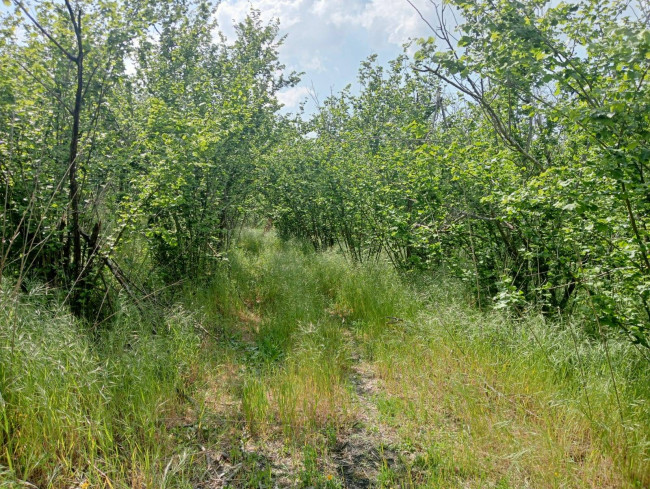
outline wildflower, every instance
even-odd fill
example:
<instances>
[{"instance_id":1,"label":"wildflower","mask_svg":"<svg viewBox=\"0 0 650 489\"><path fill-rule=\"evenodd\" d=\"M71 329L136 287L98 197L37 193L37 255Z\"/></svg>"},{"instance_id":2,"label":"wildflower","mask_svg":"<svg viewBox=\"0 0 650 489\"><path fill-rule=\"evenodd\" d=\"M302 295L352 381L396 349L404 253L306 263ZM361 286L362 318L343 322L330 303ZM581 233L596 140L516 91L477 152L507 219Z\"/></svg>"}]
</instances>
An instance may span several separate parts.
<instances>
[{"instance_id":1,"label":"wildflower","mask_svg":"<svg viewBox=\"0 0 650 489\"><path fill-rule=\"evenodd\" d=\"M326 478L327 478L328 481L331 481L333 479L333 475L331 474L327 474Z\"/></svg>"}]
</instances>

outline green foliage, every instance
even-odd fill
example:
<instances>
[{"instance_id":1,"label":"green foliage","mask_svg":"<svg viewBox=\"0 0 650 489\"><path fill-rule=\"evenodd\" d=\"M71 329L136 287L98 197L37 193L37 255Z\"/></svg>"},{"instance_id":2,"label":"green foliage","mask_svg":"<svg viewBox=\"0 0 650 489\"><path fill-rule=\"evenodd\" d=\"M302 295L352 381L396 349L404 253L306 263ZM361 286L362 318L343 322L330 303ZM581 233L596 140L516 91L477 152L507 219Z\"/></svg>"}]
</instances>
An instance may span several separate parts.
<instances>
[{"instance_id":1,"label":"green foliage","mask_svg":"<svg viewBox=\"0 0 650 489\"><path fill-rule=\"evenodd\" d=\"M376 65L376 56L363 63L358 76L363 90L359 96L352 95L349 89L327 99L319 113L309 122L286 128L284 141L270 161L265 179L266 197L270 202L274 223L282 236L295 236L311 240L316 249L324 249L337 245L343 248L358 262L374 259L385 251L397 266L423 266L431 257L431 242L424 233L412 232L424 210L426 204L435 205L432 192L418 192L431 180L421 181L415 151L419 137L413 129L413 121L426 120L440 112L439 99L433 79L412 73L405 55L392 62L388 70Z\"/></svg>"},{"instance_id":2,"label":"green foliage","mask_svg":"<svg viewBox=\"0 0 650 489\"><path fill-rule=\"evenodd\" d=\"M647 484L648 376L643 350L633 350L625 340L613 339L598 345L575 324L548 323L541 315L515 322L497 311L481 312L468 305L464 284L441 275L395 273L389 263L353 264L336 252L317 253L299 243L281 243L272 235L246 231L242 248L231 250L216 275L212 293L188 286L185 307L146 312L159 322L143 321L133 307L121 306L113 327L90 335L85 325L65 311L47 289L33 290L30 296L3 293L0 321L0 486L23 487L21 480L49 487L194 487L224 473L233 487L268 487L281 481L277 473L291 457L287 478L306 487L343 487L355 481L352 468L339 452L347 440L357 447L363 470L369 470L376 450L376 482L409 487L457 487L558 482L579 486L601 480L622 487ZM272 332L281 346L280 355L264 349L262 339ZM399 313L401 319L381 317ZM390 436L390 448L382 444Z\"/></svg>"},{"instance_id":3,"label":"green foliage","mask_svg":"<svg viewBox=\"0 0 650 489\"><path fill-rule=\"evenodd\" d=\"M0 274L7 272L22 279L29 275L83 292L87 280L91 282L97 261L95 252L104 211L96 204L104 199L103 190L111 176L110 147L120 142L106 128L111 122L112 103L125 68L125 57L138 28L137 22L130 18L130 7L118 8L114 2L80 2L74 6L68 4L73 20L62 6L44 5L31 14L22 2L13 2L16 6L15 13L4 15L2 21L3 41L0 46L2 97L0 104L0 153L2 161L0 176L3 208ZM80 229L89 238L85 249L80 249ZM76 188L66 182L74 175ZM83 26L80 37L76 36L79 23ZM79 301L75 292L73 302L84 302L83 298Z\"/></svg>"},{"instance_id":4,"label":"green foliage","mask_svg":"<svg viewBox=\"0 0 650 489\"><path fill-rule=\"evenodd\" d=\"M124 199L121 214L138 228L146 218L145 233L155 261L169 282L195 275L220 256L232 239L232 234L243 218L251 196L256 162L274 142L274 113L280 108L275 96L277 91L296 82L296 77L279 75L284 67L278 60L277 51L281 43L277 38L277 24L263 25L258 12L252 11L250 17L236 27L237 38L232 45L225 43L216 44L213 39L215 26L211 20L212 11L203 3L195 12L180 11L163 20L159 43L143 42L137 53L139 62L136 78L143 80L132 118L132 145L127 149L128 155L139 154L143 170L132 179L130 195L136 194L138 199Z\"/></svg>"},{"instance_id":5,"label":"green foliage","mask_svg":"<svg viewBox=\"0 0 650 489\"><path fill-rule=\"evenodd\" d=\"M310 121L287 126L284 143L271 158L265 178L269 211L281 235L308 238L317 249L339 246L359 263L385 254L400 268L447 268L473 288L478 305L493 304L520 314L532 308L549 315L572 313L587 319L588 330L597 337L613 330L647 349L649 342L650 311L647 292L650 270L647 229L647 139L649 38L643 18L632 18L625 2L584 1L552 6L543 1L526 3L507 0L496 2L449 1L438 7L440 25L435 38L420 41L412 66L402 55L385 70L369 59L359 69L360 93L354 96L349 89L329 98ZM454 14L461 19L454 31L448 27Z\"/></svg>"},{"instance_id":6,"label":"green foliage","mask_svg":"<svg viewBox=\"0 0 650 489\"><path fill-rule=\"evenodd\" d=\"M298 82L296 73L286 75L277 54L282 41L277 23L264 24L256 10L235 27L236 36L226 43L213 20L214 6L207 2L170 0L165 2L82 2L78 4L27 6L15 0L16 11L7 13L2 18L0 123L1 195L3 204L0 273L47 283L70 290L68 299L74 312L95 320L98 309L108 308L117 289L125 289L132 298L153 295L152 289L202 275L219 261L252 204L255 168L276 141L277 92ZM72 56L78 26L84 53L83 64ZM72 90L80 75L82 92ZM81 96L79 117L75 118L77 104L76 95ZM77 155L72 157L72 140L78 143ZM76 182L66 183L72 176L73 160ZM82 20L70 18L68 9Z\"/></svg>"}]
</instances>

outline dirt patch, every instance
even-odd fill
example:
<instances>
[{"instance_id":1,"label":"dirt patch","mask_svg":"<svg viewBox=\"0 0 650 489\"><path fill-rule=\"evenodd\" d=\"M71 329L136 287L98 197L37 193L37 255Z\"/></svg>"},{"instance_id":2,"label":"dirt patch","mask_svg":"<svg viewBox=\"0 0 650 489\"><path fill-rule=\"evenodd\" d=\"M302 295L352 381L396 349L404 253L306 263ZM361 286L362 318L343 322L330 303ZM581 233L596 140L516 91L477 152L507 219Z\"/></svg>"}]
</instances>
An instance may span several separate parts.
<instances>
[{"instance_id":1,"label":"dirt patch","mask_svg":"<svg viewBox=\"0 0 650 489\"><path fill-rule=\"evenodd\" d=\"M361 489L375 487L382 471L396 469L400 460L398 453L393 449L397 436L393 429L381 423L373 398L381 391L371 365L360 362L352 366L350 383L355 395L355 412L356 422L347 429L339 433L334 443L329 445L321 455L318 465L322 474L335 474L344 488ZM230 450L235 456L226 453L227 442L222 445L223 451L211 455L209 482L202 487L218 488L225 487L251 487L251 483L258 487L295 487L300 485L300 473L305 470L302 447L289 447L282 438L252 436L244 431L239 439L230 439ZM239 445L234 451L232 445Z\"/></svg>"},{"instance_id":2,"label":"dirt patch","mask_svg":"<svg viewBox=\"0 0 650 489\"><path fill-rule=\"evenodd\" d=\"M352 489L361 489L375 486L381 471L385 467L391 469L396 466L398 459L397 453L379 443L368 431L362 429L357 432L351 434L342 442L338 444L330 454L331 460L334 470L343 481L344 487Z\"/></svg>"},{"instance_id":3,"label":"dirt patch","mask_svg":"<svg viewBox=\"0 0 650 489\"><path fill-rule=\"evenodd\" d=\"M394 470L399 462L399 457L396 451L391 448L398 438L395 431L381 422L378 410L373 400L374 396L380 392L379 382L371 365L360 361L353 364L350 381L356 395L358 406L357 413L358 421L353 427L351 432L345 433L330 453L330 461L332 468L341 478L346 488L355 489L361 489L375 486L382 470Z\"/></svg>"},{"instance_id":4,"label":"dirt patch","mask_svg":"<svg viewBox=\"0 0 650 489\"><path fill-rule=\"evenodd\" d=\"M233 362L224 362L216 367L211 371L206 383L206 387L204 393L204 401L212 414L229 418L237 417L235 414L240 412L240 408L241 402L235 394L238 385L241 381L242 371L241 365Z\"/></svg>"}]
</instances>

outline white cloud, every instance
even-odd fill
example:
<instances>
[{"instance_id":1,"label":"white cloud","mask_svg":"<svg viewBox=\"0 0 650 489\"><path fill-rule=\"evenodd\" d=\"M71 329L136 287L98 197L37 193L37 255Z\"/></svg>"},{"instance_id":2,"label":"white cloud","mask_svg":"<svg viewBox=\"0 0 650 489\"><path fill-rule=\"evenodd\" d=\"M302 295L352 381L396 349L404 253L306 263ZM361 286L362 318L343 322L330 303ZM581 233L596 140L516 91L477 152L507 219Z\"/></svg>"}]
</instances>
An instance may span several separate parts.
<instances>
[{"instance_id":1,"label":"white cloud","mask_svg":"<svg viewBox=\"0 0 650 489\"><path fill-rule=\"evenodd\" d=\"M387 36L388 42L399 45L403 44L410 38L420 37L426 34L426 25L420 17L417 11L405 0L401 1L389 0L373 0L366 4L364 11L360 19L361 24L371 32ZM418 1L414 3L425 17L431 17L434 12L434 6L429 2Z\"/></svg>"},{"instance_id":2,"label":"white cloud","mask_svg":"<svg viewBox=\"0 0 650 489\"><path fill-rule=\"evenodd\" d=\"M312 53L304 57L306 58L301 62L301 68L309 72L316 73L320 73L326 71L326 67L319 53Z\"/></svg>"},{"instance_id":3,"label":"white cloud","mask_svg":"<svg viewBox=\"0 0 650 489\"><path fill-rule=\"evenodd\" d=\"M261 11L264 21L279 18L283 29L290 32L295 31L319 37L322 32L336 33L336 28L354 29L367 31L373 36L401 46L409 37L417 37L425 34L426 26L415 10L406 0L236 0L225 0L218 6L217 15L220 26L224 31L232 33L232 20L241 21L252 7ZM431 16L434 8L431 2L424 0L416 0L415 3L425 16Z\"/></svg>"},{"instance_id":4,"label":"white cloud","mask_svg":"<svg viewBox=\"0 0 650 489\"><path fill-rule=\"evenodd\" d=\"M384 62L400 53L401 47L408 39L431 35L418 13L409 4L407 0L223 0L217 9L217 20L222 31L231 39L234 32L231 23L245 19L251 7L260 10L263 21L269 21L278 17L282 34L288 34L287 38L280 50L281 60L291 69L305 73L303 85L315 88L322 98L330 94L331 90L338 91L356 79L359 62L376 52ZM283 95L286 107L296 107L300 97L307 95L309 89L296 87ZM430 0L412 0L426 17L431 18L434 8Z\"/></svg>"},{"instance_id":5,"label":"white cloud","mask_svg":"<svg viewBox=\"0 0 650 489\"><path fill-rule=\"evenodd\" d=\"M241 0L226 0L219 5L217 9L217 19L222 30L227 34L232 34L232 25L233 21L238 22L244 19L252 7L253 8L260 10L262 17L266 22L276 18L281 20L281 24L284 29L287 29L300 21L304 10L305 0L257 0L253 1Z\"/></svg>"},{"instance_id":6,"label":"white cloud","mask_svg":"<svg viewBox=\"0 0 650 489\"><path fill-rule=\"evenodd\" d=\"M342 0L314 0L312 4L310 11L319 18L326 24L332 24L336 26L358 23L360 13L363 11L362 1L357 0L348 1Z\"/></svg>"},{"instance_id":7,"label":"white cloud","mask_svg":"<svg viewBox=\"0 0 650 489\"><path fill-rule=\"evenodd\" d=\"M284 104L287 109L297 109L300 103L304 101L309 95L310 91L307 87L301 86L295 86L297 87L292 87L278 93L278 99L280 103Z\"/></svg>"}]
</instances>

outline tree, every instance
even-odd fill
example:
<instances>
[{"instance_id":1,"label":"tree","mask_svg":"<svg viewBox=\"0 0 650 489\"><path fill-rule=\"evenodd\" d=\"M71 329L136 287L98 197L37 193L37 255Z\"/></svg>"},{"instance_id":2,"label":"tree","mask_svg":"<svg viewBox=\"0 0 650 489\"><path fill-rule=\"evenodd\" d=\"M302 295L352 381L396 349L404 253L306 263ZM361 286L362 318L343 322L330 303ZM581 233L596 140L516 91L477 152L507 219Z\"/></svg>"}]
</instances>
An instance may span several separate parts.
<instances>
[{"instance_id":1,"label":"tree","mask_svg":"<svg viewBox=\"0 0 650 489\"><path fill-rule=\"evenodd\" d=\"M114 3L106 2L42 5L34 13L24 2L14 0L15 14L5 19L5 30L14 41L3 46L3 57L7 62L5 69L17 75L20 83L11 86L11 104L5 107L15 115L4 129L10 135L4 167L5 211L11 217L5 220L2 264L19 262L17 269L20 284L28 269L59 285L64 285L70 290L69 298L73 311L81 315L90 285L88 281L97 264L99 252L102 246L101 223L93 211L99 197L91 188L94 172L92 157L101 141L106 98L115 85L122 70L132 31ZM16 36L17 29L23 29L25 39L21 42ZM63 198L63 181L67 181L67 198ZM21 200L27 204L16 204Z\"/></svg>"},{"instance_id":2,"label":"tree","mask_svg":"<svg viewBox=\"0 0 650 489\"><path fill-rule=\"evenodd\" d=\"M648 161L647 134L648 85L646 75L650 66L650 36L643 18L631 18L627 1L584 1L550 6L547 1L525 2L506 0L495 2L469 2L463 0L442 3L432 27L435 37L423 42L418 56L418 69L434 75L478 106L500 141L517 159L522 168L520 188L502 196L495 210L496 222L519 221L512 234L499 231L506 248L511 248L512 272L521 268L537 271L533 290L514 273L511 283L521 292L535 291L538 298L553 308L566 307L575 293L582 292L598 317L597 322L623 329L633 340L649 347L647 323L650 318L647 290L649 266L645 217L648 203L645 181ZM459 13L458 37L451 31L446 13ZM436 51L436 42L444 49Z\"/></svg>"},{"instance_id":3,"label":"tree","mask_svg":"<svg viewBox=\"0 0 650 489\"><path fill-rule=\"evenodd\" d=\"M229 246L234 231L241 222L252 195L257 160L274 145L276 113L280 107L275 95L281 89L299 81L295 74L283 75L284 66L278 61L278 27L277 23L263 24L257 11L236 26L236 38L232 44L214 42L215 25L210 19L212 13L207 3L199 3L192 8L182 3L159 23L155 42L142 39L138 53L137 78L142 81L134 104L133 139L127 153L139 155L142 167L122 202L124 214L130 222L140 224L145 220L146 236L156 264L161 268L166 280L173 282L203 270Z\"/></svg>"}]
</instances>

